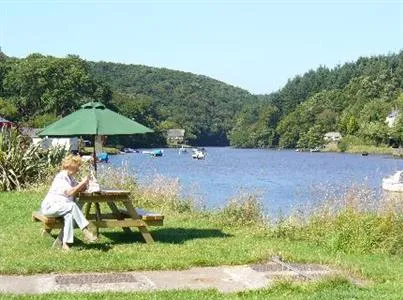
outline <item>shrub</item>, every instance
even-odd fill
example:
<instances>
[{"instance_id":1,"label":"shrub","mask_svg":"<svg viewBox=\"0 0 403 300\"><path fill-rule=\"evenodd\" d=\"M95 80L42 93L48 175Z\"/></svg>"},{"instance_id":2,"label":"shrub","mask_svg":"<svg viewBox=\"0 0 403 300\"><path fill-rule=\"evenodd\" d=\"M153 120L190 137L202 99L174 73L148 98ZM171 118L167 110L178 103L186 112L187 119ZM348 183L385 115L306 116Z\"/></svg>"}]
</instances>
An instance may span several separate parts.
<instances>
[{"instance_id":1,"label":"shrub","mask_svg":"<svg viewBox=\"0 0 403 300\"><path fill-rule=\"evenodd\" d=\"M348 146L347 142L343 140L339 141L341 142L338 142L337 146L338 148L341 152L345 152L347 150Z\"/></svg>"},{"instance_id":2,"label":"shrub","mask_svg":"<svg viewBox=\"0 0 403 300\"><path fill-rule=\"evenodd\" d=\"M42 182L56 166L60 163L66 152L64 149L58 148L47 150L40 149L40 146L31 144L13 128L9 129L3 127L0 132L0 190L3 191L18 190L30 184Z\"/></svg>"},{"instance_id":3,"label":"shrub","mask_svg":"<svg viewBox=\"0 0 403 300\"><path fill-rule=\"evenodd\" d=\"M340 251L348 253L368 253L379 252L393 254L403 253L403 215L398 211L383 204L367 190L363 188L353 187L340 197L326 200L323 205L304 219L300 219L290 218L279 223L271 230L276 237L282 237L294 240L303 240L310 241L323 246L334 252Z\"/></svg>"},{"instance_id":4,"label":"shrub","mask_svg":"<svg viewBox=\"0 0 403 300\"><path fill-rule=\"evenodd\" d=\"M265 223L265 219L263 206L257 194L250 193L246 192L241 192L240 194L230 199L224 208L219 212L218 216L221 223L228 226L241 226L254 224L258 225L262 225Z\"/></svg>"}]
</instances>

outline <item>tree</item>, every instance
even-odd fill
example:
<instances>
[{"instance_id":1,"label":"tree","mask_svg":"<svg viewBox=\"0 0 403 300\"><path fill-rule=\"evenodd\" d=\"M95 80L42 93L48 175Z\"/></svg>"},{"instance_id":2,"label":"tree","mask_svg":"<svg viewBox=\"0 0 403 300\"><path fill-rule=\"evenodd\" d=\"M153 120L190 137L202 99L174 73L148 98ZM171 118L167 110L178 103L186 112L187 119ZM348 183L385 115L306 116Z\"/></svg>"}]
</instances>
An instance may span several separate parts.
<instances>
[{"instance_id":1,"label":"tree","mask_svg":"<svg viewBox=\"0 0 403 300\"><path fill-rule=\"evenodd\" d=\"M375 122L363 123L361 127L359 132L361 136L370 141L373 141L375 144L377 146L383 143L387 143L388 139L388 130L389 132L387 125L383 122L373 121Z\"/></svg>"},{"instance_id":2,"label":"tree","mask_svg":"<svg viewBox=\"0 0 403 300\"><path fill-rule=\"evenodd\" d=\"M4 80L4 88L6 97L12 97L20 118L27 120L38 115L49 113L63 116L75 110L89 99L97 99L107 104L110 99L110 90L103 84L99 83L91 78L86 62L76 57L58 58L37 54L33 54L24 59L20 60L12 64Z\"/></svg>"},{"instance_id":3,"label":"tree","mask_svg":"<svg viewBox=\"0 0 403 300\"><path fill-rule=\"evenodd\" d=\"M15 121L17 116L17 107L9 100L5 100L7 99L0 98L0 116L5 118L11 121Z\"/></svg>"},{"instance_id":4,"label":"tree","mask_svg":"<svg viewBox=\"0 0 403 300\"><path fill-rule=\"evenodd\" d=\"M300 148L308 149L311 148L315 148L320 146L323 145L324 141L324 139L323 141L325 131L321 125L317 124L312 127L305 133L303 133L298 141L297 146Z\"/></svg>"}]
</instances>

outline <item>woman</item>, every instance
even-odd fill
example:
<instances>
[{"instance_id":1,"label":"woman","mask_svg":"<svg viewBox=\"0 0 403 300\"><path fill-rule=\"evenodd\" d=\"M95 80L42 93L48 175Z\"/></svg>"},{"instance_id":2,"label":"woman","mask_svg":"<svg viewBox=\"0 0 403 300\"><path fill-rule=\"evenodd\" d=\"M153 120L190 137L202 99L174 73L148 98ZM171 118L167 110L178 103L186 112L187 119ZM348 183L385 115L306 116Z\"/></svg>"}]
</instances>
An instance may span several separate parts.
<instances>
[{"instance_id":1,"label":"woman","mask_svg":"<svg viewBox=\"0 0 403 300\"><path fill-rule=\"evenodd\" d=\"M78 172L82 164L81 156L68 155L63 161L61 166L62 170L55 176L49 191L42 203L41 208L41 213L46 216L54 217L63 216L64 220L64 227L62 248L65 250L70 250L68 243L73 243L73 227L74 221L83 232L85 237L91 242L95 241L98 238L90 232L87 227L89 223L84 216L80 209L74 201L74 196L81 191L84 191L87 187L89 180L88 175L79 183L71 176Z\"/></svg>"}]
</instances>

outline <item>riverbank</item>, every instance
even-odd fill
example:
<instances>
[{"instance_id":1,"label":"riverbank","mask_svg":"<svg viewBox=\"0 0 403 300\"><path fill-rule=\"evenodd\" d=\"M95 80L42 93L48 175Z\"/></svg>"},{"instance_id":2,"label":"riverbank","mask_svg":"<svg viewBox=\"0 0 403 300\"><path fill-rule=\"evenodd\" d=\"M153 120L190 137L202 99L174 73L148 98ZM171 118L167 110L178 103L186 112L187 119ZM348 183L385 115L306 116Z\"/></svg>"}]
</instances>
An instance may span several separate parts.
<instances>
[{"instance_id":1,"label":"riverbank","mask_svg":"<svg viewBox=\"0 0 403 300\"><path fill-rule=\"evenodd\" d=\"M280 282L271 287L255 291L224 295L216 291L181 291L142 293L104 293L100 295L85 295L86 299L104 296L111 298L133 297L160 299L167 297L171 299L252 298L260 297L295 298L377 298L399 299L403 285L402 227L403 221L401 214L369 214L355 210L346 210L336 216L328 216L324 219L313 218L308 222L299 221L294 217L275 225L259 217L259 206L253 197L229 204L221 211L210 212L193 208L190 202L175 200L175 193L168 190L156 191L133 191L141 204L159 210L165 214L166 220L164 227L151 229L156 242L152 245L144 244L139 233L126 234L120 230L101 230L100 239L96 244L84 243L78 230L76 241L69 254L51 248L52 238L39 236L40 224L31 222L30 213L38 208L46 188L27 191L0 193L0 209L2 213L2 230L0 234L0 274L36 274L41 273L100 272L154 270L178 270L204 266L237 265L250 264L267 261L270 257L278 255L291 262L305 262L325 264L371 282L368 286L363 287L354 285L346 279L329 279L316 283L302 283ZM56 294L60 298L69 299L74 295Z\"/></svg>"},{"instance_id":2,"label":"riverbank","mask_svg":"<svg viewBox=\"0 0 403 300\"><path fill-rule=\"evenodd\" d=\"M395 149L391 147L384 146L362 145L348 145L344 151L340 151L342 150L336 145L338 144L327 144L329 145L324 145L326 146L320 150L323 152L342 152L356 154L360 154L364 153L380 155L389 155L400 156L402 155L396 151L399 149Z\"/></svg>"}]
</instances>

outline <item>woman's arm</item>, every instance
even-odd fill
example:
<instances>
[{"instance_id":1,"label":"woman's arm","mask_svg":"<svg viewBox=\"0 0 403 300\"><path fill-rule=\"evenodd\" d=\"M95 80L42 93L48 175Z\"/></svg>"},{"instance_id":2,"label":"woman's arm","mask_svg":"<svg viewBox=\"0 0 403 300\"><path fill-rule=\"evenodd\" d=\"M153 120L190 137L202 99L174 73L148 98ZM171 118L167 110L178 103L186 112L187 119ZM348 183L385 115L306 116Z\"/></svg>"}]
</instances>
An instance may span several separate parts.
<instances>
[{"instance_id":1,"label":"woman's arm","mask_svg":"<svg viewBox=\"0 0 403 300\"><path fill-rule=\"evenodd\" d=\"M79 184L73 187L72 188L65 191L66 196L75 196L77 193L85 190L89 182L89 178L87 175Z\"/></svg>"}]
</instances>

